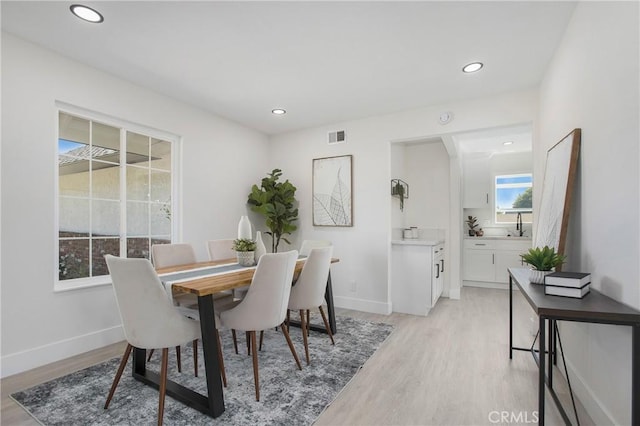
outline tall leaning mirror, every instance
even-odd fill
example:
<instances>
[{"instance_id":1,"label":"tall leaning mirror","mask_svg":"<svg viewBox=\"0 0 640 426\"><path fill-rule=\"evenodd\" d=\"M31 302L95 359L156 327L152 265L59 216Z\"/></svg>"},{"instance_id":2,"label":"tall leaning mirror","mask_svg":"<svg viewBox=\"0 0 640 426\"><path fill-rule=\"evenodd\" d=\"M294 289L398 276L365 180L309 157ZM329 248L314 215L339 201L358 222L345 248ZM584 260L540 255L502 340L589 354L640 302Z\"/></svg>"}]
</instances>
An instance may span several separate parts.
<instances>
[{"instance_id":1,"label":"tall leaning mirror","mask_svg":"<svg viewBox=\"0 0 640 426\"><path fill-rule=\"evenodd\" d=\"M581 129L575 129L548 150L543 185L542 196L538 212L537 229L534 243L534 247L554 247L558 253L564 254L571 199L577 167L581 138ZM560 270L560 266L555 269Z\"/></svg>"}]
</instances>

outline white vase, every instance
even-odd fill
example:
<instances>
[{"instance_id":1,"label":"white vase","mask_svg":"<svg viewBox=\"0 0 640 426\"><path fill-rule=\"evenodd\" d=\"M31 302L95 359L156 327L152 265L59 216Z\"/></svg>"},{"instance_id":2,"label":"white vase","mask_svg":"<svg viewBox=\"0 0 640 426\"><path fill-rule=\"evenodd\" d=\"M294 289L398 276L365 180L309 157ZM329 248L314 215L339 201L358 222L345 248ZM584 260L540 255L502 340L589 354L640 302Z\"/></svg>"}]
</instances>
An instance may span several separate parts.
<instances>
[{"instance_id":1,"label":"white vase","mask_svg":"<svg viewBox=\"0 0 640 426\"><path fill-rule=\"evenodd\" d=\"M248 218L248 216L241 216L241 218L238 225L238 239L246 239L250 240L252 239L252 235L251 224Z\"/></svg>"},{"instance_id":2,"label":"white vase","mask_svg":"<svg viewBox=\"0 0 640 426\"><path fill-rule=\"evenodd\" d=\"M243 266L253 266L255 263L255 252L253 251L249 251L243 252L237 251L236 254L237 254L237 258L238 264L239 264Z\"/></svg>"},{"instance_id":3,"label":"white vase","mask_svg":"<svg viewBox=\"0 0 640 426\"><path fill-rule=\"evenodd\" d=\"M256 232L256 237L255 241L256 245L255 254L255 259L256 263L257 263L261 256L265 254L266 254L266 248L263 242L260 231Z\"/></svg>"}]
</instances>

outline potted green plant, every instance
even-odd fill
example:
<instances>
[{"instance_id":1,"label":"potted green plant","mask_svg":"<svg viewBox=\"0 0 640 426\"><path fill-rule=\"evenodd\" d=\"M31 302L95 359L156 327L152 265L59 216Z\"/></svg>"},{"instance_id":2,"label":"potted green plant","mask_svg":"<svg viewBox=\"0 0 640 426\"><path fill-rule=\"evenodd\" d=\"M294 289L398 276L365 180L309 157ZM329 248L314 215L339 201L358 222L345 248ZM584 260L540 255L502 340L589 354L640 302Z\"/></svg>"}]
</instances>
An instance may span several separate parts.
<instances>
[{"instance_id":1,"label":"potted green plant","mask_svg":"<svg viewBox=\"0 0 640 426\"><path fill-rule=\"evenodd\" d=\"M398 197L400 201L400 210L403 211L405 195L404 187L400 181L398 180L393 187L392 194Z\"/></svg>"},{"instance_id":2,"label":"potted green plant","mask_svg":"<svg viewBox=\"0 0 640 426\"><path fill-rule=\"evenodd\" d=\"M255 254L256 244L253 240L247 239L236 239L233 243L233 248L236 252L237 258L238 263L243 266L250 266L254 265L255 261Z\"/></svg>"},{"instance_id":3,"label":"potted green plant","mask_svg":"<svg viewBox=\"0 0 640 426\"><path fill-rule=\"evenodd\" d=\"M469 236L476 236L476 232L475 228L478 226L477 222L477 218L472 216L468 216L468 218L466 222L469 228L468 232Z\"/></svg>"},{"instance_id":4,"label":"potted green plant","mask_svg":"<svg viewBox=\"0 0 640 426\"><path fill-rule=\"evenodd\" d=\"M526 253L521 255L523 262L531 266L531 271L530 282L535 283L544 283L544 276L551 272L555 268L563 264L566 258L566 256L557 253L553 247L546 246L542 248L538 247L532 248Z\"/></svg>"},{"instance_id":5,"label":"potted green plant","mask_svg":"<svg viewBox=\"0 0 640 426\"><path fill-rule=\"evenodd\" d=\"M281 239L290 244L290 243L284 236L289 235L298 228L293 223L298 217L298 210L295 206L296 202L295 195L296 187L287 180L284 182L278 182L283 172L279 169L275 169L261 180L261 186L253 185L247 201L251 206L252 211L259 213L265 217L267 227L270 231L265 233L272 237L272 252L276 254Z\"/></svg>"}]
</instances>

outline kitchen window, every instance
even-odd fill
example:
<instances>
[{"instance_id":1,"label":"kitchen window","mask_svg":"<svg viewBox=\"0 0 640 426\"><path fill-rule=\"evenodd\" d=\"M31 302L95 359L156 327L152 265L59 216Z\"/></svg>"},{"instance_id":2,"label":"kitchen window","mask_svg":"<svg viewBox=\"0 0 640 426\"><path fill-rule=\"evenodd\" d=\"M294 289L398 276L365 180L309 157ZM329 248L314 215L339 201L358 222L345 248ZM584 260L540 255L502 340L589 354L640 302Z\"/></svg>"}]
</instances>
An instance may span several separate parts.
<instances>
[{"instance_id":1,"label":"kitchen window","mask_svg":"<svg viewBox=\"0 0 640 426\"><path fill-rule=\"evenodd\" d=\"M88 114L77 115L66 111L58 111L57 161L58 165L58 213L57 254L58 268L56 290L60 290L108 283L108 271L104 258L105 254L132 258L150 258L151 244L171 242L176 218L172 203L174 149L177 139L167 135L158 135L152 130L108 119L95 119Z\"/></svg>"},{"instance_id":2,"label":"kitchen window","mask_svg":"<svg viewBox=\"0 0 640 426\"><path fill-rule=\"evenodd\" d=\"M518 213L520 213L522 218L522 223L532 223L532 173L525 173L521 174L499 175L495 176L495 224L516 224Z\"/></svg>"}]
</instances>

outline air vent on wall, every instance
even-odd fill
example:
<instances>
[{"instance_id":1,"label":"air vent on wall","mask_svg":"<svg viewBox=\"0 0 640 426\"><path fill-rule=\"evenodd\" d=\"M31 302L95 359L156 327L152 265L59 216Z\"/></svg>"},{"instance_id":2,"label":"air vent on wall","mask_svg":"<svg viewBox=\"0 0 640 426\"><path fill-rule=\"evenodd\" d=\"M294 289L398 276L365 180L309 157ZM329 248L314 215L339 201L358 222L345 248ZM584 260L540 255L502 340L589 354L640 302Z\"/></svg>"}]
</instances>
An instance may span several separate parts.
<instances>
[{"instance_id":1,"label":"air vent on wall","mask_svg":"<svg viewBox=\"0 0 640 426\"><path fill-rule=\"evenodd\" d=\"M344 129L343 131L339 131L329 132L328 137L328 144L332 144L345 143L346 141L346 137Z\"/></svg>"}]
</instances>

